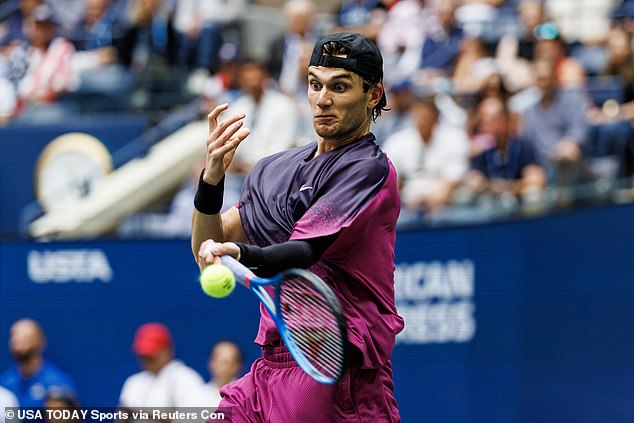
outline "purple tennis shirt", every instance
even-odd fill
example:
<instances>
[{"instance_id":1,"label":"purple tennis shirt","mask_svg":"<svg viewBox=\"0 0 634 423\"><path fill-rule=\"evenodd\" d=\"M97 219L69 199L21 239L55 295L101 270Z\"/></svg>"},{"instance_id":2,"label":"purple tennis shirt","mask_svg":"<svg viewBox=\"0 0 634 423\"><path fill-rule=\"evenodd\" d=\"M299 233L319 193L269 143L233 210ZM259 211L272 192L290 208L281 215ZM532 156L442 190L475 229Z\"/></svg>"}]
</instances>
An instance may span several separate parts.
<instances>
[{"instance_id":1,"label":"purple tennis shirt","mask_svg":"<svg viewBox=\"0 0 634 423\"><path fill-rule=\"evenodd\" d=\"M363 368L378 368L387 363L395 342L395 336L404 328L404 321L397 313L394 302L394 266L395 226L400 207L396 173L387 157L374 142L372 133L333 151L313 157L317 147L315 143L279 153L260 160L247 177L238 204L242 224L250 242L261 247L288 241L316 238L338 233L336 240L310 270L322 278L338 296L347 319L350 341L363 353ZM261 304L261 317L256 343L264 346L280 340L279 334L272 319Z\"/></svg>"}]
</instances>

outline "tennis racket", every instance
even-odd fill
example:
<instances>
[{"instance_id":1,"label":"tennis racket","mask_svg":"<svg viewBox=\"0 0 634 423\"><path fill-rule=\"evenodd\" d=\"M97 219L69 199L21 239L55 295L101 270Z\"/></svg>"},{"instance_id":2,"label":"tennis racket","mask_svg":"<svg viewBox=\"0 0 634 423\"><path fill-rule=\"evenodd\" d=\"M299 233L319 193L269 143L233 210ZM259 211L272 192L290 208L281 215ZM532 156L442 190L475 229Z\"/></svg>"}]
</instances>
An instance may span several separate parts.
<instances>
[{"instance_id":1,"label":"tennis racket","mask_svg":"<svg viewBox=\"0 0 634 423\"><path fill-rule=\"evenodd\" d=\"M286 347L300 367L312 378L323 384L331 384L338 381L345 370L347 333L345 318L340 304L335 295L325 282L311 272L300 269L285 270L271 278L262 278L257 276L242 264L230 256L222 256L220 261L234 273L236 280L257 295L274 321Z\"/></svg>"}]
</instances>

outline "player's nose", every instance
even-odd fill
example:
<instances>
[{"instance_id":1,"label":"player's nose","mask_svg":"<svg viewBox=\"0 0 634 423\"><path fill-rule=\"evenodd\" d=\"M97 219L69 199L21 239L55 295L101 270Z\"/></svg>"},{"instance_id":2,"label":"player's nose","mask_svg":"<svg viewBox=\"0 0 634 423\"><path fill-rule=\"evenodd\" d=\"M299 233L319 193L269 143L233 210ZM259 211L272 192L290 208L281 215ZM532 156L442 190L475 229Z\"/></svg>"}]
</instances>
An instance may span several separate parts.
<instances>
[{"instance_id":1,"label":"player's nose","mask_svg":"<svg viewBox=\"0 0 634 423\"><path fill-rule=\"evenodd\" d=\"M320 90L317 100L317 105L322 108L328 107L332 105L333 103L332 99L331 94L327 89L326 87L325 87Z\"/></svg>"}]
</instances>

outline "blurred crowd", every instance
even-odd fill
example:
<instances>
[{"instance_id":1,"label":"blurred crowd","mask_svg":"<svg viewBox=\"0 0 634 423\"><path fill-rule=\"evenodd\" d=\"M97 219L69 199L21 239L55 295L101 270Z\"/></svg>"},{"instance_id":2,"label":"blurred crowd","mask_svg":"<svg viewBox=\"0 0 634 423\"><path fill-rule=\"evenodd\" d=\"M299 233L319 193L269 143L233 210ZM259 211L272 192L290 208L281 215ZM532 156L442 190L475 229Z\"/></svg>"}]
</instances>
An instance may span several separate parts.
<instances>
[{"instance_id":1,"label":"blurred crowd","mask_svg":"<svg viewBox=\"0 0 634 423\"><path fill-rule=\"evenodd\" d=\"M145 407L217 407L220 402L219 389L240 377L243 370L243 355L239 346L230 340L218 340L210 349L206 365L211 379L207 382L193 369L177 358L172 334L168 327L159 322L148 322L137 328L132 343L132 349L139 363L140 371L129 376L123 382L117 404L110 404L110 408L117 406L122 411L132 411ZM75 409L81 407L80 396L74 378L45 357L46 336L40 323L30 318L23 318L14 322L10 328L9 349L14 363L6 369L0 369L0 408L7 407L60 408ZM66 420L50 421L46 423L61 423ZM76 423L81 420L70 419Z\"/></svg>"},{"instance_id":2,"label":"blurred crowd","mask_svg":"<svg viewBox=\"0 0 634 423\"><path fill-rule=\"evenodd\" d=\"M232 110L245 112L252 134L238 152L227 181L227 207L234 203L245 174L258 159L274 152L315 140L306 98L307 65L314 42L326 32L351 31L362 33L376 42L383 53L389 111L378 119L372 130L398 171L403 207L400 224L467 221L539 211L612 198L619 189L629 192L634 166L634 42L634 0L338 0L332 10L323 10L323 2L288 0L279 7L285 23L283 31L264 45L265 57L248 57L244 22L258 2L239 0L21 0L17 9L3 20L0 40L0 119L6 122L81 112L86 108L126 107L132 109L168 107L197 97L206 111L215 103L230 101ZM170 225L158 225L165 234L187 236L192 189L189 179L172 204ZM134 225L126 226L123 233L135 233Z\"/></svg>"}]
</instances>

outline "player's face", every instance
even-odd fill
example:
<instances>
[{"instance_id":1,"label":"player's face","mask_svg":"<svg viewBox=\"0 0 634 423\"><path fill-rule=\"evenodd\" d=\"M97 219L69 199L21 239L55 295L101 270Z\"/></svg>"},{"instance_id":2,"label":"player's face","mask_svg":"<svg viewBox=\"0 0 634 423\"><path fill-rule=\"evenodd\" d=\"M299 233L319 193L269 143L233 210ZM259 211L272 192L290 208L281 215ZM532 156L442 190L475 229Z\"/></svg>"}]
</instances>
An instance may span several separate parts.
<instances>
[{"instance_id":1,"label":"player's face","mask_svg":"<svg viewBox=\"0 0 634 423\"><path fill-rule=\"evenodd\" d=\"M308 98L312 113L313 125L319 137L328 140L336 140L355 139L365 134L369 128L371 110L379 102L381 95L380 89L377 97L377 88L371 88L364 92L362 78L355 73L339 68L321 67L311 66L309 70L308 83Z\"/></svg>"}]
</instances>

